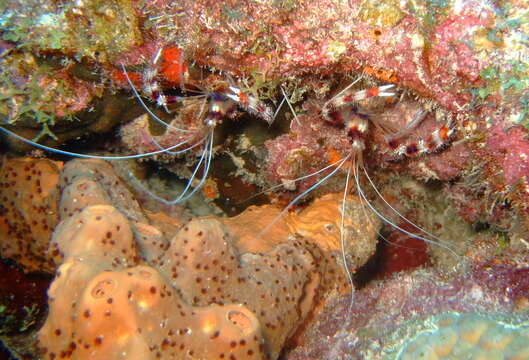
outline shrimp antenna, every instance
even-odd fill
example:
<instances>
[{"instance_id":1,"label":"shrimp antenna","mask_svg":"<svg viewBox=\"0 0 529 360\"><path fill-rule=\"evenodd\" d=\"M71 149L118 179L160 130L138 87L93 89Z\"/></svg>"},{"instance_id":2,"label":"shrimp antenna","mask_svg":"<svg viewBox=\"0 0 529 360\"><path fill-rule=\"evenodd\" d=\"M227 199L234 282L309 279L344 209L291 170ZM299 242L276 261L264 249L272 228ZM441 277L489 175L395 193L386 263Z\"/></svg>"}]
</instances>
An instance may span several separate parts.
<instances>
[{"instance_id":1,"label":"shrimp antenna","mask_svg":"<svg viewBox=\"0 0 529 360\"><path fill-rule=\"evenodd\" d=\"M319 174L330 168L334 167L339 163L341 163L343 159L340 159L314 172L294 179L288 181L293 182L295 182L294 183L314 176ZM241 201L240 203L244 203L258 196L269 192L279 188L287 186L284 184L278 184L261 191Z\"/></svg>"},{"instance_id":2,"label":"shrimp antenna","mask_svg":"<svg viewBox=\"0 0 529 360\"><path fill-rule=\"evenodd\" d=\"M203 186L207 177L211 164L213 149L213 129L199 142L207 141L197 164L183 191L173 200L167 200L155 194L144 185L129 171L129 176L136 185L144 192L156 200L166 205L173 205L187 201L192 196ZM205 167L201 178L198 184L189 192L190 189L199 169L205 161Z\"/></svg>"},{"instance_id":3,"label":"shrimp antenna","mask_svg":"<svg viewBox=\"0 0 529 360\"><path fill-rule=\"evenodd\" d=\"M187 133L194 133L196 130L188 130L179 128L171 125L161 119L153 113L143 100L141 96L132 82L126 70L124 65L121 65L121 68L124 74L126 79L132 90L135 96L139 102L146 111L151 117L154 120L166 127L180 132ZM186 98L181 98L184 99Z\"/></svg>"},{"instance_id":4,"label":"shrimp antenna","mask_svg":"<svg viewBox=\"0 0 529 360\"><path fill-rule=\"evenodd\" d=\"M358 78L346 87L339 92L326 102L325 101L324 107L325 107L330 103L333 101L342 94L348 90L361 80L361 77Z\"/></svg>"},{"instance_id":5,"label":"shrimp antenna","mask_svg":"<svg viewBox=\"0 0 529 360\"><path fill-rule=\"evenodd\" d=\"M390 204L382 195L370 177L365 169L364 168L364 173L366 177L370 183L372 187L381 200L396 214L404 221L418 230L426 234L433 239L438 241L439 243L443 243L443 240L437 237L414 223L403 215Z\"/></svg>"},{"instance_id":6,"label":"shrimp antenna","mask_svg":"<svg viewBox=\"0 0 529 360\"><path fill-rule=\"evenodd\" d=\"M352 304L354 303L355 293L354 283L352 274L347 264L347 258L345 248L345 223L346 207L347 195L348 191L351 172L351 165L347 170L346 180L344 189L341 209L340 236L340 242L342 257L343 265L349 281L351 285L351 294L350 309L352 309Z\"/></svg>"},{"instance_id":7,"label":"shrimp antenna","mask_svg":"<svg viewBox=\"0 0 529 360\"><path fill-rule=\"evenodd\" d=\"M1 126L0 125L0 130L9 135L21 141L38 148L51 152L55 153L79 158L90 159L113 160L121 160L134 159L146 157L160 154L169 152L189 142L189 139L181 142L172 146L155 151L139 154L119 156L107 156L91 155L67 151L54 148L41 144L35 142L31 140L25 138ZM186 149L178 151L175 153L184 152L190 148L186 148Z\"/></svg>"},{"instance_id":8,"label":"shrimp antenna","mask_svg":"<svg viewBox=\"0 0 529 360\"><path fill-rule=\"evenodd\" d=\"M427 243L439 246L447 250L455 256L455 257L460 258L460 255L451 248L443 243L442 243L422 237L416 234L410 232L406 230L394 223L379 212L368 200L366 196L359 183L358 177L356 177L356 188L358 193L363 200L366 201L367 206L383 221L394 228L414 238L418 239Z\"/></svg>"},{"instance_id":9,"label":"shrimp antenna","mask_svg":"<svg viewBox=\"0 0 529 360\"><path fill-rule=\"evenodd\" d=\"M290 109L294 116L295 120L298 125L302 125L301 124L295 111L290 101L290 100L286 94L282 86L281 85L281 90L284 97L284 101L285 99Z\"/></svg>"},{"instance_id":10,"label":"shrimp antenna","mask_svg":"<svg viewBox=\"0 0 529 360\"><path fill-rule=\"evenodd\" d=\"M344 158L340 161L338 166L332 171L309 188L296 197L276 216L257 236L258 239L262 237L266 233L276 224L279 219L284 216L287 211L301 199L326 181L342 168L343 164L350 158L351 154L350 154Z\"/></svg>"}]
</instances>

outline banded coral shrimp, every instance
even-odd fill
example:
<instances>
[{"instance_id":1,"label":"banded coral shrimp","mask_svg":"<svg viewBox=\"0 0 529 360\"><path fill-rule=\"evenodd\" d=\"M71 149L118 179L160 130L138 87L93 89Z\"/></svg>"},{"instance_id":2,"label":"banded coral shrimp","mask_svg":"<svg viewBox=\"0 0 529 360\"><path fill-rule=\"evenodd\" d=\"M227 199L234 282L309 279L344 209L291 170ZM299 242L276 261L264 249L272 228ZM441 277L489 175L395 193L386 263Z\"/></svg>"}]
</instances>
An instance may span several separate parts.
<instances>
[{"instance_id":1,"label":"banded coral shrimp","mask_svg":"<svg viewBox=\"0 0 529 360\"><path fill-rule=\"evenodd\" d=\"M220 124L225 120L234 120L244 113L269 125L273 122L274 116L270 107L255 96L241 89L231 77L222 73L216 73L203 68L192 69L201 76L192 76L185 65L178 66L180 72L172 82L178 82L179 86L175 95L163 92L165 75L159 79L158 73L168 73L164 68L166 52L174 59L174 53L181 55L177 62L184 65L182 52L174 51L171 47L156 53L150 66L143 74L142 93L168 113L178 112L168 125L154 114L141 99L139 92L124 68L122 69L128 83L142 105L149 114L151 119L162 125L165 133L157 136L150 133L145 119L133 122L122 128L122 137L126 143L130 143L129 147L133 148L139 145L149 151L165 148L176 142L191 138L193 146L204 145L198 155L193 151L184 152L186 162L194 164L191 172L187 174L186 164L183 172L170 170L179 176L188 178L183 191L172 200L158 195L148 189L131 176L132 180L146 193L152 198L163 204L172 205L186 200L205 184L214 154L215 143L214 138ZM168 152L156 159L168 167L166 155L171 162L172 153ZM200 171L202 173L199 180L197 177Z\"/></svg>"},{"instance_id":2,"label":"banded coral shrimp","mask_svg":"<svg viewBox=\"0 0 529 360\"><path fill-rule=\"evenodd\" d=\"M398 99L396 87L391 84L357 89L358 79L322 105L304 104L305 113L298 117L303 126L291 123L293 135L286 135L267 145L272 159L276 159L269 168L277 187L286 185L291 200L276 219L280 218L312 192L326 192L322 188L325 183L327 191L342 190L340 235L342 259L349 281L353 285L353 275L347 266L348 262L345 251L345 226L346 202L349 192L355 193L367 213L375 214L387 227L440 249L458 260L460 256L450 243L420 226L391 201L379 186L372 172L377 166L375 161L383 157L378 155L384 153L395 162L409 158L417 158L439 152L450 143L455 134L455 125L450 117L440 117L439 124L432 118L437 111L415 101ZM434 123L435 128L423 139L409 138L423 122ZM398 127L383 115L389 111L388 106L393 113L407 119L407 125ZM350 307L354 301L354 286L352 286ZM402 111L398 106L407 107L407 112ZM270 224L263 232L267 231L274 224ZM392 163L386 159L384 164ZM384 147L384 151L375 147ZM378 238L384 240L381 234ZM397 244L392 246L405 246Z\"/></svg>"},{"instance_id":3,"label":"banded coral shrimp","mask_svg":"<svg viewBox=\"0 0 529 360\"><path fill-rule=\"evenodd\" d=\"M122 87L129 86L134 97L148 115L121 127L121 140L132 140L128 150L137 153L130 155L94 155L64 150L44 145L23 137L5 127L0 127L1 131L10 136L34 147L57 154L71 157L110 160L126 160L162 158L166 160L177 159L187 155L191 163L191 168L182 191L171 200L158 195L141 182L129 171L130 181L153 199L167 205L171 205L185 202L205 185L215 151L215 129L223 120L236 118L242 110L268 123L274 119L271 108L256 97L245 92L230 77L211 74L206 78L195 79L190 75L182 52L178 48L169 46L157 50L150 61L140 74L128 71L124 65L114 72L115 77L122 82ZM149 130L149 121L157 123L163 130L163 135L152 135ZM162 116L157 115L157 110L151 110L149 102L164 110L172 119L167 120Z\"/></svg>"}]
</instances>

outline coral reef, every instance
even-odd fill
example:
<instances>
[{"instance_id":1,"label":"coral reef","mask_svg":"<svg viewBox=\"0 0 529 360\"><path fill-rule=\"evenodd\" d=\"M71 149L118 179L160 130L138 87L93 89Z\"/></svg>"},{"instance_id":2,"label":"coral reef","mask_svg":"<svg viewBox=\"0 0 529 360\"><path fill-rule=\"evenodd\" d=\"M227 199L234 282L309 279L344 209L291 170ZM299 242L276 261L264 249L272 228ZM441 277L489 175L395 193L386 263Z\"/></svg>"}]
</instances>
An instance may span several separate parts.
<instances>
[{"instance_id":1,"label":"coral reef","mask_svg":"<svg viewBox=\"0 0 529 360\"><path fill-rule=\"evenodd\" d=\"M94 96L101 95L103 87L94 83L74 76L63 69L55 68L52 62L41 62L33 55L28 52L11 56L5 56L2 60L2 85L1 90L3 95L0 114L12 123L22 121L26 118L33 117L39 122L48 125L53 125L55 117L59 118L72 115L86 108L91 102Z\"/></svg>"},{"instance_id":2,"label":"coral reef","mask_svg":"<svg viewBox=\"0 0 529 360\"><path fill-rule=\"evenodd\" d=\"M31 148L7 134L6 129L38 142L88 154L134 154L165 149L188 150L182 154L163 153L141 162L117 163L121 180L109 163L95 160L63 163L42 159L3 159L0 171L0 256L16 260L27 271L59 272L49 291L50 315L39 336L47 358L278 358L285 348L299 346L284 356L289 359L367 357L462 357L461 344L453 340L467 329L485 331L474 339L473 355L497 346L523 359L527 302L527 239L529 232L529 111L528 5L525 1L493 2L482 0L459 1L327 0L253 2L197 0L41 2L16 0L0 4L0 126L7 149L20 152ZM324 120L322 112L342 89L367 89L390 83L396 96L359 102L341 114L362 118L367 125L362 152L352 153L348 131ZM188 220L191 211L178 206L156 205L151 193L138 191L144 183L157 194L175 195L173 174L195 186L203 174L202 202L185 203L196 213L239 215L231 218L212 217ZM431 153L403 158L392 145L434 140L439 144ZM274 125L262 124L263 114L248 107L248 98L278 106ZM284 205L318 183L312 194L283 212L272 205L244 209L249 205L273 201ZM344 265L356 274L357 290L352 308ZM143 115L142 98L169 127ZM273 187L274 194L245 202L262 188ZM346 178L353 193L340 208ZM506 343L492 344L486 338L498 333ZM390 225L382 226L370 209L378 212ZM515 328L506 328L500 320L518 321ZM377 245L378 231L390 243ZM332 293L335 301L318 314ZM210 124L203 120L210 112L217 116ZM318 182L336 169L335 175L324 183ZM411 233L419 233L426 241L414 240ZM194 167L203 158L209 166ZM337 341L322 343L336 334ZM158 210L170 210L173 218ZM503 313L518 311L512 318Z\"/></svg>"},{"instance_id":3,"label":"coral reef","mask_svg":"<svg viewBox=\"0 0 529 360\"><path fill-rule=\"evenodd\" d=\"M484 164L472 160L484 158L485 164L479 186L470 186L463 181L463 191L446 190L449 196L468 199L464 203L475 202L479 218L505 229L503 222L487 213L488 204L478 200L484 192L501 191L505 203L514 210L507 215L521 217L522 229L508 229L517 235L527 230L528 194L525 168L527 115L527 49L523 39L527 31L527 6L522 2L496 4L478 0L462 3L421 1L412 3L314 0L302 3L288 2L244 4L237 1L222 4L204 0L180 2L176 7L172 1L148 2L142 5L126 1L115 1L105 4L94 1L70 5L47 2L42 6L34 2L11 2L2 8L3 68L7 76L2 88L6 120L28 137L52 135L66 125L54 126L56 116L78 116L83 124L91 122L89 110L96 108L104 87L114 91L128 86L118 66L129 65L131 80L151 98L155 93L146 90L154 79L165 90L173 92L191 72L202 88L215 90L220 77L226 84L232 76L247 93L277 102L281 84L292 102L305 101L288 134L268 144L270 166L263 172L265 165L262 155L246 168L235 154L233 164L246 180L262 186L267 180L293 188L292 179L318 170L348 150L347 138L327 124L318 124L318 112L324 98L328 99L360 74L367 74L357 86L374 86L379 81L397 83L404 91L397 104L382 107L372 118L387 119L392 128L401 128L422 108L430 113L417 128L410 132L411 138L419 139L451 118L459 132L455 145L442 152L410 161L395 163L387 151L387 132L374 128L368 140L367 165L372 172L389 169L425 180L435 179L446 181L472 176ZM151 131L145 120L123 127L122 136L127 148L138 151L156 148L153 139L166 147L184 140L194 144L195 140L167 130L163 136ZM179 161L161 155L157 160L181 176L190 176L188 165L196 163L196 153L192 150ZM204 126L197 123L196 107L180 106L174 121L186 129ZM508 132L519 140L514 146L517 154L504 157L500 134ZM58 137L58 143L87 132L98 132L98 126L88 126ZM300 183L297 190L303 191L317 179L310 178ZM223 195L225 181L217 181L215 186ZM114 119L102 127L107 130L119 120ZM28 112L27 120L19 121L23 112ZM213 70L221 70L225 77L216 75ZM218 145L228 147L225 137ZM52 66L52 76L45 68ZM519 124L519 130L509 128Z\"/></svg>"},{"instance_id":4,"label":"coral reef","mask_svg":"<svg viewBox=\"0 0 529 360\"><path fill-rule=\"evenodd\" d=\"M68 4L50 2L42 3L35 1L15 1L3 4L0 9L1 16L0 21L4 30L2 36L4 40L15 42L25 48L36 48L42 51L56 51L79 58L87 57L92 60L102 61L115 60L119 58L120 54L142 43L142 37L138 29L139 21L131 1L126 0L101 3L97 1L89 1L84 3Z\"/></svg>"}]
</instances>

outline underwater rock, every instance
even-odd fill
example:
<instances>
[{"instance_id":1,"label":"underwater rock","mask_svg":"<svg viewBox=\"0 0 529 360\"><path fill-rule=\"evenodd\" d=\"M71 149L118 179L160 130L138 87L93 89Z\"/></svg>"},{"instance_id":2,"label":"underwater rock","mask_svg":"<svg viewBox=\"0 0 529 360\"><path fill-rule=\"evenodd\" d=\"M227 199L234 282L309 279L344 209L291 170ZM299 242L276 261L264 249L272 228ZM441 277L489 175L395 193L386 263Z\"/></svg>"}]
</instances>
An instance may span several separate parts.
<instances>
[{"instance_id":1,"label":"underwater rock","mask_svg":"<svg viewBox=\"0 0 529 360\"><path fill-rule=\"evenodd\" d=\"M529 199L527 172L528 80L526 35L529 31L526 1L493 2L482 0L458 1L413 1L329 0L254 2L197 0L132 2L127 0L77 2L70 4L16 0L0 5L2 81L0 85L2 126L12 126L28 138L51 134L66 127L55 117L65 115L68 122L82 111L97 113L96 97L108 101L111 93L128 88L120 66L130 67L130 78L140 92L154 102L164 99L146 88L156 83L168 94L180 96L184 62L194 65L195 74L219 74L200 83L206 90L198 95L210 95L215 81L222 76L225 87L233 79L248 94L278 104L284 89L297 111L289 127L287 117L277 119L286 132L265 146L259 146L256 165L245 168L245 180L255 185L283 184L280 198L290 200L319 181L315 176L294 180L335 164L349 154L351 145L345 131L322 121L321 112L324 102L357 79L358 90L388 83L399 85L396 97L365 115L382 125L387 118L399 130L408 126L419 109L428 113L420 125L407 133L414 142L452 119L455 135L434 153L408 159L396 158L387 141L392 129L374 126L365 140L367 150L361 154L366 173L358 180L357 193L363 192L368 173L380 189L392 187L390 203L404 203L405 213L425 228L457 233L463 226L451 226L450 217L461 218L490 235L496 231L495 246L488 247L486 259L506 248L526 250L529 227ZM2 234L16 235L17 243L9 243L2 236L2 256L14 257L27 266L52 271L56 265L48 257L61 262L58 242L47 255L45 249L58 215L76 218L86 205L113 206L127 218L138 253L130 283L122 268L109 273L110 279L119 283L118 293L140 289L136 296L147 303L150 298L142 295L151 284L140 279L142 269L150 273L154 286L171 286L157 273L163 265L164 256L180 226L168 221L153 222L153 217L140 208L121 182L114 187L106 166L93 163L86 174L69 183L60 207L40 222L38 234L31 229L32 218L19 203L36 190L33 186L18 189L10 175L2 178ZM227 247L233 246L243 258L248 252L243 246L272 250L292 233L304 257L315 259L310 268L316 279L307 292L307 308L319 300L316 289L326 293L326 286L343 293L348 288L335 246L337 221L318 221L317 215L293 221L303 227L298 231L283 224L262 239L255 237L262 229L244 229L249 240L240 240L235 226L210 224L220 238L224 226L230 234ZM184 137L158 137L146 120L123 126L122 138L132 150L156 148L153 138L169 147ZM100 133L137 115L130 109L124 117L117 113L122 107L107 103L103 123L69 132L59 142L89 133ZM404 176L430 183L449 203L418 197L401 184ZM349 242L346 261L353 271L374 251L373 225L360 250ZM424 270L430 282L421 282L416 273L394 274L399 268L387 267L398 280L387 291L402 289L410 278L427 289L431 282L439 286L438 274ZM344 189L347 165L311 195L317 199L323 194ZM249 304L232 324L240 330L244 324L259 340L268 329L255 327ZM525 271L507 266L497 272L512 279L495 285L503 289L514 288ZM268 335L274 357L297 324L286 324L279 335ZM146 354L145 341L156 341L156 350L165 346L163 339L131 334L138 356ZM183 177L189 177L189 164L196 164L196 152L192 151L171 169ZM141 312L135 304L111 311L130 314L133 325L157 326L135 315ZM188 356L219 356L185 341ZM219 181L207 189L212 198L224 196L225 181ZM471 255L478 245L461 233L457 239ZM227 152L228 141L218 141L208 154ZM72 355L75 345L60 344L58 356ZM181 122L186 129L203 126L198 117ZM428 247L428 259L417 263L441 267ZM164 306L180 305L193 312L194 305L163 299ZM197 106L188 113L177 106L177 121L197 112ZM356 311L383 315L359 302ZM229 130L236 143L242 137L236 125ZM99 342L83 329L83 341ZM84 284L96 274L80 273ZM261 356L252 348L252 354L237 352L237 356ZM88 295L75 294L71 299L89 299ZM155 65L157 54L162 54L161 66ZM374 190L366 195L370 205ZM361 334L368 343L371 334ZM497 273L477 272L492 277ZM309 274L295 274L306 280ZM44 198L43 207L52 207ZM104 146L115 149L115 142ZM316 334L315 342L325 339ZM347 322L344 310L340 319ZM33 116L19 116L26 111Z\"/></svg>"},{"instance_id":2,"label":"underwater rock","mask_svg":"<svg viewBox=\"0 0 529 360\"><path fill-rule=\"evenodd\" d=\"M85 57L93 61L119 60L121 53L141 44L142 38L139 29L139 20L131 1L125 0L119 0L102 3L91 1L66 5L47 1L43 3L38 1L16 1L5 3L0 6L1 19L4 30L3 39L9 41L18 43L25 48L37 49L41 52L72 54L79 58Z\"/></svg>"},{"instance_id":3,"label":"underwater rock","mask_svg":"<svg viewBox=\"0 0 529 360\"><path fill-rule=\"evenodd\" d=\"M523 320L512 316L489 316L476 313L459 314L455 313L447 313L427 319L422 323L417 324L416 337L404 346L398 354L398 359L406 360L416 359L422 357L435 357L439 359L474 358L496 358L523 359L529 357L529 347L527 343L529 336L529 328ZM413 332L413 324L410 324L408 332Z\"/></svg>"}]
</instances>

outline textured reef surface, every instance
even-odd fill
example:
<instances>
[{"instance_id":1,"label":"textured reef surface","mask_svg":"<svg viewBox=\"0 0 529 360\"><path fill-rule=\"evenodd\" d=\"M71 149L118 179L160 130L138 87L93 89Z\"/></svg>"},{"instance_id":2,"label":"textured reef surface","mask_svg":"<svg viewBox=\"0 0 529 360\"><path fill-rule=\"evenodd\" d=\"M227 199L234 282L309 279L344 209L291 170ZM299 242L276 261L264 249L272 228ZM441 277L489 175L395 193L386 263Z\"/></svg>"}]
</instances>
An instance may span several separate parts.
<instances>
[{"instance_id":1,"label":"textured reef surface","mask_svg":"<svg viewBox=\"0 0 529 360\"><path fill-rule=\"evenodd\" d=\"M445 359L529 359L529 7L526 1L390 0L236 0L60 1L12 0L0 3L0 190L0 343L10 359ZM350 95L356 101L343 104Z\"/></svg>"}]
</instances>

